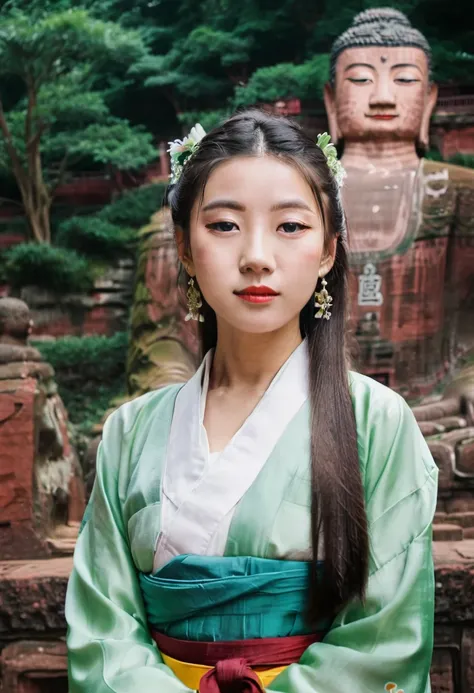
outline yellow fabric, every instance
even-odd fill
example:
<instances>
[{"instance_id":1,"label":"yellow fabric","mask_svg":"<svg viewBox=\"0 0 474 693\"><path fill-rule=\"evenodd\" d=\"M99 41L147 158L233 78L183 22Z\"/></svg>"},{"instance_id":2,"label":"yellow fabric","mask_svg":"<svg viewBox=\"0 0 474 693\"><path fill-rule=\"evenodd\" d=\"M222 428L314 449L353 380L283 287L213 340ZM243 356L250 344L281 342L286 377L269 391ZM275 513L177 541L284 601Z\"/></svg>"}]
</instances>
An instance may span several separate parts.
<instances>
[{"instance_id":1,"label":"yellow fabric","mask_svg":"<svg viewBox=\"0 0 474 693\"><path fill-rule=\"evenodd\" d=\"M162 654L163 661L168 666L184 685L193 690L199 690L200 680L205 674L213 668L213 667L184 662ZM255 672L259 678L263 687L267 687L278 675L286 669L286 665L281 667L267 668L262 667L254 668Z\"/></svg>"}]
</instances>

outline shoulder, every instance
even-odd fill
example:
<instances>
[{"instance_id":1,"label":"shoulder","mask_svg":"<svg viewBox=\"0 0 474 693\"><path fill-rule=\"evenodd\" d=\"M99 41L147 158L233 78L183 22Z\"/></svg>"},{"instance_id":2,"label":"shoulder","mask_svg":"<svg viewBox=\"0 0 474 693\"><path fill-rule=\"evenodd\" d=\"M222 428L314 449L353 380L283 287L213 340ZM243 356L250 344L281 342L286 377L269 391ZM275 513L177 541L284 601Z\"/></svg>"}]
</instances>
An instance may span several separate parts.
<instances>
[{"instance_id":1,"label":"shoulder","mask_svg":"<svg viewBox=\"0 0 474 693\"><path fill-rule=\"evenodd\" d=\"M101 454L97 459L97 473L100 473L100 457L105 462L110 474L118 475L124 479L129 478L147 440L150 436L167 430L173 414L175 399L182 385L172 385L148 393L123 404L110 414L105 423L100 448Z\"/></svg>"},{"instance_id":2,"label":"shoulder","mask_svg":"<svg viewBox=\"0 0 474 693\"><path fill-rule=\"evenodd\" d=\"M452 184L456 187L463 188L470 188L474 189L474 169L467 167L449 163L424 159L423 162L423 173L425 177L431 175L442 174Z\"/></svg>"},{"instance_id":3,"label":"shoulder","mask_svg":"<svg viewBox=\"0 0 474 693\"><path fill-rule=\"evenodd\" d=\"M390 479L390 494L394 498L415 492L430 480L436 481L437 468L411 409L402 397L389 388L364 375L350 371L350 386L356 422L359 456L363 473L367 500L371 497L383 477Z\"/></svg>"},{"instance_id":4,"label":"shoulder","mask_svg":"<svg viewBox=\"0 0 474 693\"><path fill-rule=\"evenodd\" d=\"M394 391L369 377L354 371L349 371L350 390L358 428L364 429L368 426L373 426L382 421L389 421L393 424L399 422L404 415L414 418L412 412L403 398Z\"/></svg>"},{"instance_id":5,"label":"shoulder","mask_svg":"<svg viewBox=\"0 0 474 693\"><path fill-rule=\"evenodd\" d=\"M367 442L374 441L378 436L388 441L404 431L409 433L418 440L423 439L422 435L412 411L406 401L397 392L369 377L354 371L350 371L350 389L357 427L358 435L366 436Z\"/></svg>"},{"instance_id":6,"label":"shoulder","mask_svg":"<svg viewBox=\"0 0 474 693\"><path fill-rule=\"evenodd\" d=\"M123 435L127 435L135 431L138 425L143 426L148 426L153 418L157 416L164 415L173 409L175 398L182 385L171 385L147 393L125 403L120 406L110 414L105 423L104 428L104 438L114 432L119 432Z\"/></svg>"}]
</instances>

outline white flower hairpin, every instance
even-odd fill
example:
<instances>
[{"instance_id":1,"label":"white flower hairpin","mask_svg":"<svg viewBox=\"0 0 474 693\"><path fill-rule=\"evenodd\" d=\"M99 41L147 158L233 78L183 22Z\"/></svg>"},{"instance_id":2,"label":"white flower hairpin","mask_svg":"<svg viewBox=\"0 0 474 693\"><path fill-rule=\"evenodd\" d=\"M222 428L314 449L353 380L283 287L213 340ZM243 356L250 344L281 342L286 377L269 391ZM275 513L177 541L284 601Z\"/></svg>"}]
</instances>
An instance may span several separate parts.
<instances>
[{"instance_id":1,"label":"white flower hairpin","mask_svg":"<svg viewBox=\"0 0 474 693\"><path fill-rule=\"evenodd\" d=\"M326 157L328 166L333 174L339 187L343 186L345 177L348 175L337 156L337 151L335 145L331 142L331 138L329 134L325 132L326 133L319 134L317 140L317 144L320 148Z\"/></svg>"},{"instance_id":2,"label":"white flower hairpin","mask_svg":"<svg viewBox=\"0 0 474 693\"><path fill-rule=\"evenodd\" d=\"M201 141L207 133L199 123L194 126L186 137L169 142L169 151L171 162L171 167L170 182L173 184L177 183L182 173L184 166L197 149ZM345 178L347 174L340 161L338 160L336 147L331 141L330 135L326 132L318 135L317 141L317 145L322 151L326 158L328 166L334 176L339 187L342 187Z\"/></svg>"},{"instance_id":3,"label":"white flower hairpin","mask_svg":"<svg viewBox=\"0 0 474 693\"><path fill-rule=\"evenodd\" d=\"M178 181L182 173L183 167L196 150L200 142L207 133L199 123L194 126L186 137L182 140L178 139L168 143L170 145L168 151L170 155L171 167L170 182L173 184Z\"/></svg>"}]
</instances>

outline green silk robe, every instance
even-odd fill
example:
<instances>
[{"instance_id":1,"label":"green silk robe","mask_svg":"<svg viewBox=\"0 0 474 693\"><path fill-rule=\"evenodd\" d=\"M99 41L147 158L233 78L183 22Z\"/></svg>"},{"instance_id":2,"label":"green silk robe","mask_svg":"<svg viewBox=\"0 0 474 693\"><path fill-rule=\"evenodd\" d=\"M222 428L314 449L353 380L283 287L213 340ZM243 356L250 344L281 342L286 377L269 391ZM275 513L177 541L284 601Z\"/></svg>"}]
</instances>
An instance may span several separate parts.
<instances>
[{"instance_id":1,"label":"green silk robe","mask_svg":"<svg viewBox=\"0 0 474 693\"><path fill-rule=\"evenodd\" d=\"M438 472L409 407L397 394L365 376L350 373L351 389L357 425L359 458L364 486L370 537L370 573L365 604L354 600L338 614L323 640L310 646L297 664L291 665L273 681L268 693L385 693L390 682L406 693L427 693L433 641L434 579L431 546L431 525L436 503ZM149 393L120 407L107 421L98 454L96 482L78 541L66 601L68 633L70 693L189 693L167 666L150 636L138 573L152 573L155 547L159 535L162 470L179 385ZM309 404L305 403L286 427L254 482L238 502L228 534L224 555L282 559L309 549L310 513Z\"/></svg>"}]
</instances>

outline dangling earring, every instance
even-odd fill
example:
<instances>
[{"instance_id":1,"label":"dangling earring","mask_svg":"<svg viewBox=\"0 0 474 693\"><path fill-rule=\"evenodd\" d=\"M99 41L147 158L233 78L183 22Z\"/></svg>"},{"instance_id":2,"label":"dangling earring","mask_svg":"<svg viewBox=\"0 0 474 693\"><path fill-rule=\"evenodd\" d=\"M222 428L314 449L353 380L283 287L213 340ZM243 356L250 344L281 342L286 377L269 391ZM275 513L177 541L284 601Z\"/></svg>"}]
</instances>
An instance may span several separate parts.
<instances>
[{"instance_id":1,"label":"dangling earring","mask_svg":"<svg viewBox=\"0 0 474 693\"><path fill-rule=\"evenodd\" d=\"M202 300L201 293L197 287L195 286L194 279L191 277L188 282L187 298L188 310L189 311L185 318L186 321L193 320L201 322L204 322L204 318L199 312L199 310L202 306Z\"/></svg>"},{"instance_id":2,"label":"dangling earring","mask_svg":"<svg viewBox=\"0 0 474 693\"><path fill-rule=\"evenodd\" d=\"M322 288L320 292L315 291L315 308L319 310L315 313L315 318L324 318L329 320L331 316L330 310L333 299L329 294L326 288L327 283L324 277L322 280Z\"/></svg>"}]
</instances>

